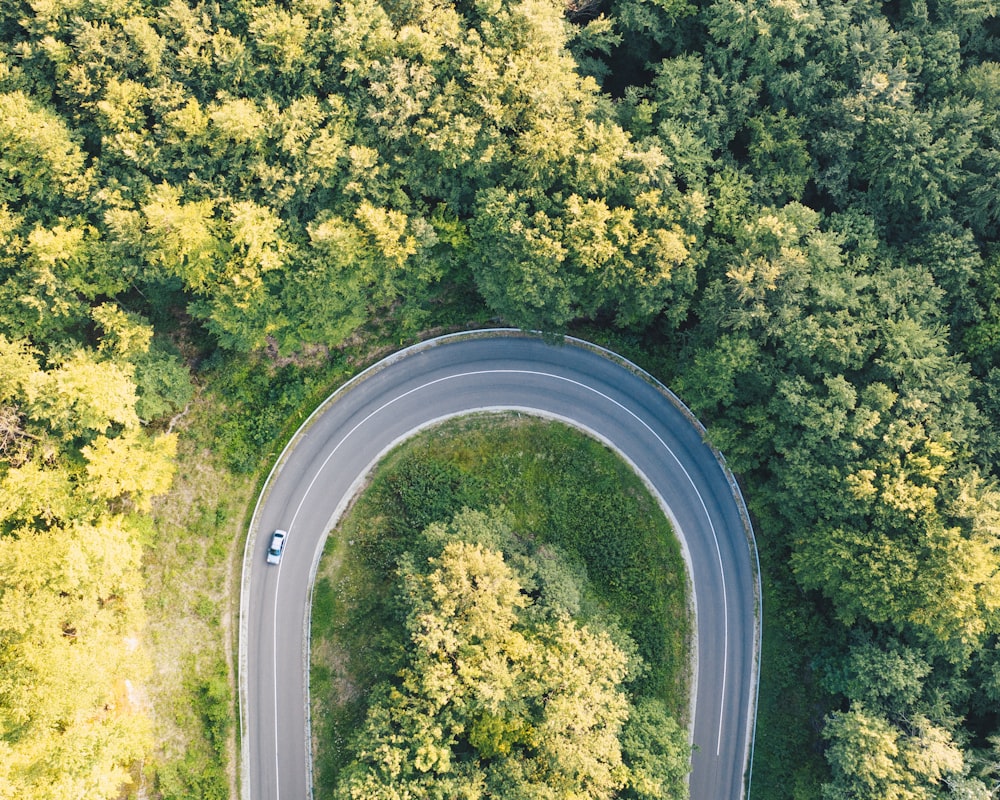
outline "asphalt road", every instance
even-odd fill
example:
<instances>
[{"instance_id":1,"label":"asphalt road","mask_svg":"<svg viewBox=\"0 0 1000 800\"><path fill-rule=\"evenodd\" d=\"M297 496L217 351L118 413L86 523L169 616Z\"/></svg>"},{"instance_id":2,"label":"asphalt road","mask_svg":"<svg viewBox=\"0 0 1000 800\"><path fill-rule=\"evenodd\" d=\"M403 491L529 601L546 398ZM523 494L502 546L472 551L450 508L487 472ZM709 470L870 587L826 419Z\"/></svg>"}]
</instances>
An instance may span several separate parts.
<instances>
[{"instance_id":1,"label":"asphalt road","mask_svg":"<svg viewBox=\"0 0 1000 800\"><path fill-rule=\"evenodd\" d=\"M309 419L278 460L255 512L244 563L240 632L240 681L243 800L303 800L311 797L311 764L307 712L308 621L311 587L326 535L381 455L418 430L441 419L481 409L514 409L563 419L598 436L624 455L661 499L682 541L693 586L697 629L691 793L693 800L735 800L745 794L751 756L757 685L758 620L756 558L739 496L712 450L702 440L699 429L662 388L593 349L573 343L553 344L534 337L496 334L447 338L408 349L379 363L336 393ZM264 553L274 528L290 531L281 565L267 566Z\"/></svg>"}]
</instances>

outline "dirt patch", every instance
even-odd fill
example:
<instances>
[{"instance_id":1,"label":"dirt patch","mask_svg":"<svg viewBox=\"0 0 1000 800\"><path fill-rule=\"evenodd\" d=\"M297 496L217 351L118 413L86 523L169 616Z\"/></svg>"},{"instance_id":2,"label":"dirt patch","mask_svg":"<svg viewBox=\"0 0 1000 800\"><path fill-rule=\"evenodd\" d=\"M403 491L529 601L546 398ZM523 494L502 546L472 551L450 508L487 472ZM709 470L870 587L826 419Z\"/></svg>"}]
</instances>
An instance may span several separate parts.
<instances>
[{"instance_id":1,"label":"dirt patch","mask_svg":"<svg viewBox=\"0 0 1000 800\"><path fill-rule=\"evenodd\" d=\"M336 640L324 640L314 649L313 658L316 662L321 663L331 671L331 696L325 699L327 704L342 707L350 704L360 697L361 691L348 668L349 654Z\"/></svg>"},{"instance_id":2,"label":"dirt patch","mask_svg":"<svg viewBox=\"0 0 1000 800\"><path fill-rule=\"evenodd\" d=\"M277 340L269 336L266 339L266 345L263 351L266 358L278 368L293 364L298 367L302 368L317 367L329 359L330 348L323 344L307 344L297 351L289 354L281 355Z\"/></svg>"}]
</instances>

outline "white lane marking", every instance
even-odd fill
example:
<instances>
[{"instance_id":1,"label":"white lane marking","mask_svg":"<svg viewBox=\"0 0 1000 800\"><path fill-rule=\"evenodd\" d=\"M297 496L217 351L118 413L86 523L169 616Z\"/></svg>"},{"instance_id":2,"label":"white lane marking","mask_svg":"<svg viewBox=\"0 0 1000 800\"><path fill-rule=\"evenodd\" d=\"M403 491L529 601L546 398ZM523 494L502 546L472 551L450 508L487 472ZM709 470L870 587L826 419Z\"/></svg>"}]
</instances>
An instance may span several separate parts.
<instances>
[{"instance_id":1,"label":"white lane marking","mask_svg":"<svg viewBox=\"0 0 1000 800\"><path fill-rule=\"evenodd\" d=\"M277 613L282 562L278 561L274 597L274 608L272 638L272 673L274 677L274 730L275 736L274 740L275 756L275 800L280 800L279 754L278 712L277 646L278 613ZM290 535L291 527L285 535ZM307 747L312 746L307 742Z\"/></svg>"},{"instance_id":2,"label":"white lane marking","mask_svg":"<svg viewBox=\"0 0 1000 800\"><path fill-rule=\"evenodd\" d=\"M476 376L505 374L518 375L528 375L565 382L597 395L628 414L644 427L673 459L684 474L698 499L713 536L722 582L724 617L724 643L722 689L720 696L719 729L716 756L720 755L728 671L728 604L724 568L716 528L697 486L679 458L653 428L635 412L610 396L588 385L574 379L550 373L531 370L504 369L500 370L480 370L451 374L418 385L388 400L368 414L357 423L337 442L317 469L294 512L287 531L290 535L312 489L327 466L345 442L363 425L390 406L418 392L443 382ZM277 761L278 725L277 708L277 676L276 672L277 590L276 585L274 615L274 638L273 649L275 688L275 744Z\"/></svg>"}]
</instances>

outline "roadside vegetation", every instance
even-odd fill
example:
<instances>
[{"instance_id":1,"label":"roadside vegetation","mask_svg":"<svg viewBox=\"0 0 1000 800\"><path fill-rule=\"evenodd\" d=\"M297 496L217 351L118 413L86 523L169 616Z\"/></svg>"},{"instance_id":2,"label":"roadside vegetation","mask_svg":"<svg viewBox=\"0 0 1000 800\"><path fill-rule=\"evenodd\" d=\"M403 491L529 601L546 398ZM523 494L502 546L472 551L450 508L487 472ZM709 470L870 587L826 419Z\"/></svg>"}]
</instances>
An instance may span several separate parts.
<instances>
[{"instance_id":1,"label":"roadside vegetation","mask_svg":"<svg viewBox=\"0 0 1000 800\"><path fill-rule=\"evenodd\" d=\"M238 596L240 556L242 552L244 509L253 502L251 482L227 471L208 447L204 436L193 429L208 411L204 400L191 407L180 429L181 451L173 489L155 503L143 567L147 613L146 645L155 668L147 683L147 704L155 711L153 733L158 746L137 777L143 787L168 800L196 797L217 800L231 797L235 778L233 676L236 618L232 598Z\"/></svg>"},{"instance_id":2,"label":"roadside vegetation","mask_svg":"<svg viewBox=\"0 0 1000 800\"><path fill-rule=\"evenodd\" d=\"M450 421L403 444L377 467L366 490L329 539L314 590L311 681L318 791L377 798L379 784L420 784L420 773L382 774L377 762L398 763L384 753L373 762L365 761L382 736L387 744L400 738L429 743L453 755L460 785L484 781L496 791L511 792L532 757L546 761L545 746L595 749L612 760L592 765L597 772L585 781L596 798L630 785L618 797L682 797L687 758L687 723L691 622L687 608L686 575L678 544L662 511L633 472L603 445L563 425L514 415L482 415ZM471 662L496 648L510 653L510 689L507 700L490 705L476 686L431 687L423 660L442 655L421 645L414 616L419 608L442 616L442 626L452 617L425 595L431 585L457 584L434 593L439 599L460 595L470 573L486 570L473 584L492 585L501 573L511 596L494 598L497 620L479 631L455 630L457 641L469 637L478 644L460 649L471 665L462 674L478 672ZM575 665L581 683L552 709L595 721L590 737L609 735L614 747L590 739L561 743L550 740L562 723L544 716L531 696L556 692L554 687L539 690L543 675L531 676L547 656L502 644L511 637L568 653L580 647L592 661ZM410 696L415 708L441 708L439 713L387 720L378 709L399 691ZM588 694L588 681L622 685L610 695ZM663 750L660 767L645 763L647 754ZM474 726L485 738L462 738ZM459 733L433 735L441 724ZM423 777L444 780L446 776L430 769ZM618 675L599 678L603 664ZM480 755L471 759L460 756L471 747ZM634 717L632 726L620 727L627 713ZM526 761L516 770L506 759ZM403 668L414 680L398 680ZM619 733L629 745L620 753Z\"/></svg>"},{"instance_id":3,"label":"roadside vegetation","mask_svg":"<svg viewBox=\"0 0 1000 800\"><path fill-rule=\"evenodd\" d=\"M335 353L319 351L287 361L263 354L223 358L221 353L202 361L194 375L200 391L169 423L178 435L178 468L170 491L153 501L142 570L148 634L144 640L153 668L142 687L141 706L152 711L154 748L132 775L135 791L170 800L234 798L238 794L238 728L235 672L240 573L247 526L263 479L277 453L302 421L330 391L386 351L384 335L372 330L353 347L343 347Z\"/></svg>"},{"instance_id":4,"label":"roadside vegetation","mask_svg":"<svg viewBox=\"0 0 1000 800\"><path fill-rule=\"evenodd\" d=\"M254 483L297 419L362 361L435 330L492 321L556 332L574 330L621 349L678 392L704 422L745 488L762 551L765 645L754 794L770 799L991 797L1000 783L1000 181L1000 17L995 3L975 0L659 0L392 2L368 0L9 0L0 12L0 796L110 798L137 791L222 795L221 770L208 788L187 788L175 759L222 759L219 674L230 675L223 582ZM168 601L211 643L161 650ZM221 582L201 598L184 596L186 570L166 555L185 552ZM193 664L188 687L174 677L186 660Z\"/></svg>"}]
</instances>

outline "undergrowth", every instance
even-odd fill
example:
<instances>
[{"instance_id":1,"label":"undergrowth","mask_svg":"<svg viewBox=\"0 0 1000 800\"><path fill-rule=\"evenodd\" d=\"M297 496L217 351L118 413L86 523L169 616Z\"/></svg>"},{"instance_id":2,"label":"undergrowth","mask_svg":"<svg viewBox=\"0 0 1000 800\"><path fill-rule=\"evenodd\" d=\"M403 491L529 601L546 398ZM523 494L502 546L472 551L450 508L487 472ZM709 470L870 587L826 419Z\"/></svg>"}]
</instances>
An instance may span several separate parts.
<instances>
[{"instance_id":1,"label":"undergrowth","mask_svg":"<svg viewBox=\"0 0 1000 800\"><path fill-rule=\"evenodd\" d=\"M329 539L314 591L312 684L316 792L322 794L331 791L348 755L342 745L365 716L365 691L399 669L404 651L403 612L393 592L397 558L416 544L418 534L431 522L449 520L465 507L483 509L504 505L513 515L518 535L555 544L585 567L601 603L616 616L635 642L649 670L631 686L635 696L659 696L680 720L687 713L689 620L687 611L685 570L679 546L665 517L636 475L605 446L564 425L516 415L479 415L454 420L422 433L390 454L376 470L369 486Z\"/></svg>"}]
</instances>

